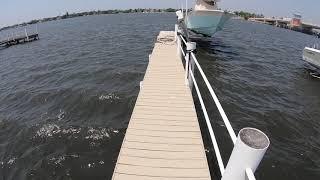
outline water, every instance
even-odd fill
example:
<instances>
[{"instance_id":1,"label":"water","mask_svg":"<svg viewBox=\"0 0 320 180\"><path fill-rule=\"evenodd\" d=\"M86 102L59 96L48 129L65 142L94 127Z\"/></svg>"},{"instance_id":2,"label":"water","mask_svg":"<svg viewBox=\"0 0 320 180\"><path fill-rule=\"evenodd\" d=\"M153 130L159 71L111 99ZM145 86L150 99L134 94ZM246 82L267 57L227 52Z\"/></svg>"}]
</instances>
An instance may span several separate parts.
<instances>
[{"instance_id":1,"label":"water","mask_svg":"<svg viewBox=\"0 0 320 180\"><path fill-rule=\"evenodd\" d=\"M130 116L139 91L139 83L143 78L156 35L161 30L173 30L173 26L176 21L173 14L121 14L117 15L90 16L44 23L38 26L41 40L0 50L0 180L47 179L98 179L111 179L112 173ZM209 79L217 93L236 132L247 126L255 127L262 130L270 137L271 145L256 175L261 180L274 179L295 180L302 179L315 180L320 178L320 132L320 81L310 76L307 64L303 62L301 56L304 46L313 44L317 40L311 36L269 26L234 20L229 23L224 31L219 33L213 38L197 40L199 46L197 55ZM231 142L207 92L204 91L206 104L209 108L210 116L220 140L225 163L231 150ZM206 132L203 132L209 161L211 162L213 152ZM200 118L201 127L205 130L202 118ZM212 168L215 163L209 163Z\"/></svg>"}]
</instances>

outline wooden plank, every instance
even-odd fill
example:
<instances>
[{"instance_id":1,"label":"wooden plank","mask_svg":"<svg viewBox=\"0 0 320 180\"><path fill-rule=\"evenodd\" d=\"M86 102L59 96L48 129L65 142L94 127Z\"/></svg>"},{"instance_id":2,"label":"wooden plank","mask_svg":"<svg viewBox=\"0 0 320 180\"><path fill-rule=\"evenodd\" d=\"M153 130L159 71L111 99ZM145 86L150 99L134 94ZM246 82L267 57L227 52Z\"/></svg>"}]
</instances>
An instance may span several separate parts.
<instances>
[{"instance_id":1,"label":"wooden plank","mask_svg":"<svg viewBox=\"0 0 320 180\"><path fill-rule=\"evenodd\" d=\"M200 145L202 144L198 141L201 139L188 139L188 140L185 138L171 138L159 137L141 136L129 135L131 136L126 137L126 141L133 142L153 143L163 144L167 144L184 145L190 145L197 144L195 145Z\"/></svg>"},{"instance_id":2,"label":"wooden plank","mask_svg":"<svg viewBox=\"0 0 320 180\"><path fill-rule=\"evenodd\" d=\"M145 124L157 126L178 126L182 127L197 126L199 125L195 122L193 121L177 121L162 119L155 120L151 121L147 119L139 118L135 118L134 122L131 123L141 124Z\"/></svg>"},{"instance_id":3,"label":"wooden plank","mask_svg":"<svg viewBox=\"0 0 320 180\"><path fill-rule=\"evenodd\" d=\"M135 157L143 157L153 159L181 159L192 159L190 160L197 159L202 159L204 158L203 154L196 153L190 152L162 152L160 153L156 151L140 150L135 149L131 149L123 148L122 155L126 156ZM197 140L199 140L198 138Z\"/></svg>"},{"instance_id":4,"label":"wooden plank","mask_svg":"<svg viewBox=\"0 0 320 180\"><path fill-rule=\"evenodd\" d=\"M142 130L132 129L128 129L127 132L128 135L132 134L135 135L145 136L156 137L173 138L185 138L187 142L188 139L200 139L201 137L201 135L197 132L182 132L176 133L178 132L162 131L158 131Z\"/></svg>"},{"instance_id":5,"label":"wooden plank","mask_svg":"<svg viewBox=\"0 0 320 180\"><path fill-rule=\"evenodd\" d=\"M166 159L155 159L143 157L132 157L123 155L119 158L118 163L121 164L131 165L138 166L143 166L159 168L170 168L189 169L205 169L207 165L200 159L170 159L172 160Z\"/></svg>"},{"instance_id":6,"label":"wooden plank","mask_svg":"<svg viewBox=\"0 0 320 180\"><path fill-rule=\"evenodd\" d=\"M203 144L200 130L191 92L185 81L185 74L182 62L177 56L176 50L177 48L173 40L173 32L161 32L153 50L143 82L142 88L137 99L119 155L113 176L113 180L180 180L184 179L191 180L207 180L211 179ZM165 42L159 41L159 39L166 40Z\"/></svg>"},{"instance_id":7,"label":"wooden plank","mask_svg":"<svg viewBox=\"0 0 320 180\"><path fill-rule=\"evenodd\" d=\"M198 178L200 177L195 178L191 178L181 177L183 178L175 177L159 177L145 176L131 175L127 174L123 174L115 173L114 178L116 180L122 180L124 179L129 180L133 179L134 180L134 179L145 180L205 180L209 179L207 177L205 178Z\"/></svg>"},{"instance_id":8,"label":"wooden plank","mask_svg":"<svg viewBox=\"0 0 320 180\"><path fill-rule=\"evenodd\" d=\"M197 168L192 169L186 168L161 168L142 166L136 166L130 165L118 164L118 166L116 170L116 173L128 174L133 175L143 176L158 177L166 177L171 178L169 177L184 178L206 178L204 177L211 178L208 176L207 169L205 168L201 168L197 169Z\"/></svg>"}]
</instances>

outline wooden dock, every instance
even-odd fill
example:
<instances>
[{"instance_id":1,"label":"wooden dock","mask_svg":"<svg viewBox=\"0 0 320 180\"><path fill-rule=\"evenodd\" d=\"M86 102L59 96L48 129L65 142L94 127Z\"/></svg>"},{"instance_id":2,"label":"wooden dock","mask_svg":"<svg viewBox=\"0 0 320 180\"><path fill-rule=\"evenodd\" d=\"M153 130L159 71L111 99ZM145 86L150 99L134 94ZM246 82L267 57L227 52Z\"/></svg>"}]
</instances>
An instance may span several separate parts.
<instances>
[{"instance_id":1,"label":"wooden dock","mask_svg":"<svg viewBox=\"0 0 320 180\"><path fill-rule=\"evenodd\" d=\"M28 35L28 34L23 36L19 36L11 37L5 40L1 41L0 42L0 46L3 46L8 47L14 45L20 44L28 42L31 42L39 39L39 34L37 33L33 34Z\"/></svg>"},{"instance_id":2,"label":"wooden dock","mask_svg":"<svg viewBox=\"0 0 320 180\"><path fill-rule=\"evenodd\" d=\"M197 117L191 92L185 81L185 71L181 60L177 54L177 46L174 40L174 32L166 32L162 31L159 35L153 51L150 57L149 63L135 107L120 151L112 180L207 180L211 179L204 147Z\"/></svg>"}]
</instances>

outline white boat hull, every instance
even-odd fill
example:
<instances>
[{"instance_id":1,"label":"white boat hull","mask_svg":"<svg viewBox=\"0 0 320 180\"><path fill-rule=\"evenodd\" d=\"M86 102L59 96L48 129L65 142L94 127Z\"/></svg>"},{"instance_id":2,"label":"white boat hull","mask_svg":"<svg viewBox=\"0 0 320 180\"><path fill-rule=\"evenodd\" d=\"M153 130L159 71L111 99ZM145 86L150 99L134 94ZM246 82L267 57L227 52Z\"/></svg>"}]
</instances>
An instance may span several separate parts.
<instances>
[{"instance_id":1,"label":"white boat hull","mask_svg":"<svg viewBox=\"0 0 320 180\"><path fill-rule=\"evenodd\" d=\"M320 68L320 50L312 48L306 47L303 51L303 59L309 63L310 64L318 68Z\"/></svg>"},{"instance_id":2,"label":"white boat hull","mask_svg":"<svg viewBox=\"0 0 320 180\"><path fill-rule=\"evenodd\" d=\"M188 14L186 21L187 28L192 31L201 34L208 36L211 36L218 31L222 30L222 29L227 21L234 15L220 10L197 10Z\"/></svg>"}]
</instances>

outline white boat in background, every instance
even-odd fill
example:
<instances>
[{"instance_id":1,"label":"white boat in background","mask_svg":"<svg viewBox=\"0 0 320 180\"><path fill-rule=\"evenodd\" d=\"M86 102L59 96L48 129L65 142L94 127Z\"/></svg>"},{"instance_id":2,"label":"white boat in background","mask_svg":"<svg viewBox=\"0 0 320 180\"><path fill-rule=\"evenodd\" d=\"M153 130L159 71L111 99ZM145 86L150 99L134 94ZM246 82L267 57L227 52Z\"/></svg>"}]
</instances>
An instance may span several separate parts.
<instances>
[{"instance_id":1,"label":"white boat in background","mask_svg":"<svg viewBox=\"0 0 320 180\"><path fill-rule=\"evenodd\" d=\"M313 48L307 47L304 48L303 53L303 60L307 61L308 63L317 68L320 68L320 50L318 46L317 48L315 44Z\"/></svg>"},{"instance_id":2,"label":"white boat in background","mask_svg":"<svg viewBox=\"0 0 320 180\"><path fill-rule=\"evenodd\" d=\"M217 4L218 0L196 0L196 4L193 11L188 14L185 21L187 29L199 34L201 34L207 36L211 36L218 31L222 30L225 24L233 15L232 13L226 12L218 9Z\"/></svg>"}]
</instances>

